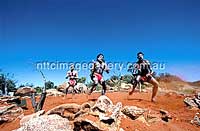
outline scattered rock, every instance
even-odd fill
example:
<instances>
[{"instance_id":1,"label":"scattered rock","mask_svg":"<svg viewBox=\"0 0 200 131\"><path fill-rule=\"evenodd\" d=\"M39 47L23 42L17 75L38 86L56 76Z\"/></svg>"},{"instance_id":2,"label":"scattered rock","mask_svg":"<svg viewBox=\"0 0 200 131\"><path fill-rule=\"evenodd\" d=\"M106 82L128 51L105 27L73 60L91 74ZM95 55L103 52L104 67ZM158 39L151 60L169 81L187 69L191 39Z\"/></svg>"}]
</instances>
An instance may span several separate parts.
<instances>
[{"instance_id":1,"label":"scattered rock","mask_svg":"<svg viewBox=\"0 0 200 131\"><path fill-rule=\"evenodd\" d=\"M12 97L14 96L3 96L5 97L1 97L0 100L2 103L6 103L4 102L9 103L14 103L19 104L20 102L20 97L18 96Z\"/></svg>"},{"instance_id":2,"label":"scattered rock","mask_svg":"<svg viewBox=\"0 0 200 131\"><path fill-rule=\"evenodd\" d=\"M0 124L2 124L9 121L9 119L8 118L0 117Z\"/></svg>"},{"instance_id":3,"label":"scattered rock","mask_svg":"<svg viewBox=\"0 0 200 131\"><path fill-rule=\"evenodd\" d=\"M148 110L148 111L144 113L144 117L147 123L153 123L161 121L161 114L157 111L152 110Z\"/></svg>"},{"instance_id":4,"label":"scattered rock","mask_svg":"<svg viewBox=\"0 0 200 131\"><path fill-rule=\"evenodd\" d=\"M77 93L87 93L88 89L88 88L85 84L81 83L77 83L77 85L73 88L75 89ZM66 82L62 83L64 84L58 86L57 90L64 93L66 92L66 88L70 85ZM71 88L69 88L68 92L71 92Z\"/></svg>"},{"instance_id":5,"label":"scattered rock","mask_svg":"<svg viewBox=\"0 0 200 131\"><path fill-rule=\"evenodd\" d=\"M84 103L81 105L81 107L80 111L79 111L75 114L75 118L79 117L80 115L84 115L85 113L89 113L92 106L93 104L94 106L94 104L88 102Z\"/></svg>"},{"instance_id":6,"label":"scattered rock","mask_svg":"<svg viewBox=\"0 0 200 131\"><path fill-rule=\"evenodd\" d=\"M95 106L94 104L94 108L93 106L92 109L93 111L97 110L104 113L108 111L111 111L113 106L113 103L112 102L107 96L104 95L100 96L97 100Z\"/></svg>"},{"instance_id":7,"label":"scattered rock","mask_svg":"<svg viewBox=\"0 0 200 131\"><path fill-rule=\"evenodd\" d=\"M86 102L81 105L81 109L84 110L86 108L92 108L93 107L95 103L93 102Z\"/></svg>"},{"instance_id":8,"label":"scattered rock","mask_svg":"<svg viewBox=\"0 0 200 131\"><path fill-rule=\"evenodd\" d=\"M193 97L187 97L184 99L184 103L189 106L192 107L199 108L200 110L200 93L198 93Z\"/></svg>"},{"instance_id":9,"label":"scattered rock","mask_svg":"<svg viewBox=\"0 0 200 131\"><path fill-rule=\"evenodd\" d=\"M125 106L122 110L122 111L125 115L129 117L133 120L137 119L139 116L143 115L143 113L147 110L140 108L139 108L135 106Z\"/></svg>"},{"instance_id":10,"label":"scattered rock","mask_svg":"<svg viewBox=\"0 0 200 131\"><path fill-rule=\"evenodd\" d=\"M131 88L133 86L131 84L121 83L121 88L127 90Z\"/></svg>"},{"instance_id":11,"label":"scattered rock","mask_svg":"<svg viewBox=\"0 0 200 131\"><path fill-rule=\"evenodd\" d=\"M171 114L167 111L162 109L158 110L160 111L150 110L150 109L143 114L143 115L147 123L153 123L161 121L170 122L168 121L172 119L172 118Z\"/></svg>"},{"instance_id":12,"label":"scattered rock","mask_svg":"<svg viewBox=\"0 0 200 131\"><path fill-rule=\"evenodd\" d=\"M111 115L109 114L110 112L105 113L101 113L100 111L99 115L99 120L104 123L110 125L114 123L115 121L117 123L118 122L122 107L122 103L120 102L119 101L116 105L116 106L113 107L111 112L112 114Z\"/></svg>"},{"instance_id":13,"label":"scattered rock","mask_svg":"<svg viewBox=\"0 0 200 131\"><path fill-rule=\"evenodd\" d=\"M118 122L117 121L120 115L122 107L122 103L120 102L119 101L116 105L116 106L113 107L111 112L112 114L111 115L108 113L99 113L99 120L104 123L110 125L114 122Z\"/></svg>"},{"instance_id":14,"label":"scattered rock","mask_svg":"<svg viewBox=\"0 0 200 131\"><path fill-rule=\"evenodd\" d=\"M75 116L75 114L79 112L81 110L81 106L77 104L65 104L58 106L50 110L46 113L46 115L57 114L65 118L68 118L70 120L74 120Z\"/></svg>"},{"instance_id":15,"label":"scattered rock","mask_svg":"<svg viewBox=\"0 0 200 131\"><path fill-rule=\"evenodd\" d=\"M46 89L47 96L64 96L65 94L61 92L57 91L59 90L53 89L48 89L47 91Z\"/></svg>"},{"instance_id":16,"label":"scattered rock","mask_svg":"<svg viewBox=\"0 0 200 131\"><path fill-rule=\"evenodd\" d=\"M101 114L100 113L99 118L101 122L111 125L114 121L115 123L115 121L112 117L108 117L104 115L106 114Z\"/></svg>"},{"instance_id":17,"label":"scattered rock","mask_svg":"<svg viewBox=\"0 0 200 131\"><path fill-rule=\"evenodd\" d=\"M124 131L124 129L122 128L120 128L119 131Z\"/></svg>"},{"instance_id":18,"label":"scattered rock","mask_svg":"<svg viewBox=\"0 0 200 131\"><path fill-rule=\"evenodd\" d=\"M66 88L68 85L68 83L64 82L63 84L58 86L57 90L61 92L65 93L66 89Z\"/></svg>"},{"instance_id":19,"label":"scattered rock","mask_svg":"<svg viewBox=\"0 0 200 131\"><path fill-rule=\"evenodd\" d=\"M184 103L189 106L191 107L195 107L198 108L198 105L195 103L193 98L186 97L184 100Z\"/></svg>"},{"instance_id":20,"label":"scattered rock","mask_svg":"<svg viewBox=\"0 0 200 131\"><path fill-rule=\"evenodd\" d=\"M20 124L21 126L25 123L29 121L31 119L38 117L43 114L44 114L44 112L46 111L42 110L40 111L39 111L33 114L25 116L20 120Z\"/></svg>"},{"instance_id":21,"label":"scattered rock","mask_svg":"<svg viewBox=\"0 0 200 131\"><path fill-rule=\"evenodd\" d=\"M122 103L120 102L119 101L116 105L116 106L113 107L113 109L111 117L115 120L120 116L122 107Z\"/></svg>"},{"instance_id":22,"label":"scattered rock","mask_svg":"<svg viewBox=\"0 0 200 131\"><path fill-rule=\"evenodd\" d=\"M77 84L74 88L77 92L82 93L87 93L88 89L88 88L85 84L81 83L77 83Z\"/></svg>"},{"instance_id":23,"label":"scattered rock","mask_svg":"<svg viewBox=\"0 0 200 131\"><path fill-rule=\"evenodd\" d=\"M34 88L30 87L21 87L23 88L19 88L16 92L15 95L22 96L28 95L28 96L32 93L36 93L36 90Z\"/></svg>"},{"instance_id":24,"label":"scattered rock","mask_svg":"<svg viewBox=\"0 0 200 131\"><path fill-rule=\"evenodd\" d=\"M197 126L200 126L200 113L196 113L193 120L191 120L191 123Z\"/></svg>"},{"instance_id":25,"label":"scattered rock","mask_svg":"<svg viewBox=\"0 0 200 131\"><path fill-rule=\"evenodd\" d=\"M171 113L170 115L169 112L162 109L160 111L161 115L161 119L166 122L169 122L170 119L172 119Z\"/></svg>"},{"instance_id":26,"label":"scattered rock","mask_svg":"<svg viewBox=\"0 0 200 131\"><path fill-rule=\"evenodd\" d=\"M74 123L74 129L72 130L77 131L83 131L81 130L86 131L103 131L95 122L85 119L78 119L80 120L76 120Z\"/></svg>"},{"instance_id":27,"label":"scattered rock","mask_svg":"<svg viewBox=\"0 0 200 131\"><path fill-rule=\"evenodd\" d=\"M13 105L8 106L0 107L0 115L3 115L4 114L9 110L17 106L13 104Z\"/></svg>"},{"instance_id":28,"label":"scattered rock","mask_svg":"<svg viewBox=\"0 0 200 131\"><path fill-rule=\"evenodd\" d=\"M38 117L30 119L29 121L21 125L22 126L18 129L13 131L67 131L65 130L69 131L73 131L72 126L71 124L70 126L69 120L65 118L63 118L60 116L55 114L53 115L45 115Z\"/></svg>"},{"instance_id":29,"label":"scattered rock","mask_svg":"<svg viewBox=\"0 0 200 131\"><path fill-rule=\"evenodd\" d=\"M113 103L107 96L103 95L98 98L96 102L86 102L81 105L75 104L76 103L70 104L63 104L53 108L44 114L44 110L38 112L24 117L20 120L20 124L21 128L20 128L15 131L25 131L23 130L34 131L52 130L65 131L63 130L74 131L124 131L120 128L121 120L121 116L128 116L130 119L135 120L142 122L148 126L151 126L148 124L160 121L164 121L168 122L172 118L171 114L167 111L162 109L156 111L149 109L150 110L140 108L135 106L128 106L122 107L122 103L118 102L115 106ZM9 114L16 113L17 111L10 110L16 107L6 107L11 111L6 112ZM194 119L191 123L198 125L199 117L197 119L196 115ZM6 117L0 117L0 123L7 121Z\"/></svg>"},{"instance_id":30,"label":"scattered rock","mask_svg":"<svg viewBox=\"0 0 200 131\"><path fill-rule=\"evenodd\" d=\"M12 105L0 107L0 124L4 123L5 122L10 122L14 120L23 113L23 109L21 107L17 107L17 105L15 104Z\"/></svg>"}]
</instances>

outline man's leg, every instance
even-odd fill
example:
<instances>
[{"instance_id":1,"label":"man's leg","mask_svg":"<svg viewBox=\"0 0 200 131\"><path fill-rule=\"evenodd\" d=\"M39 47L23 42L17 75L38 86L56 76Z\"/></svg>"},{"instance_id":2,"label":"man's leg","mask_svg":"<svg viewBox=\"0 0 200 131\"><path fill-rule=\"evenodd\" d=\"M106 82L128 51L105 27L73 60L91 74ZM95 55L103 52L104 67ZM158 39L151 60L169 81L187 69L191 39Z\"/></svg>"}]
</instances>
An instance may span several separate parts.
<instances>
[{"instance_id":1,"label":"man's leg","mask_svg":"<svg viewBox=\"0 0 200 131\"><path fill-rule=\"evenodd\" d=\"M71 87L73 88L72 91L72 95L75 95L77 92L74 85Z\"/></svg>"},{"instance_id":2,"label":"man's leg","mask_svg":"<svg viewBox=\"0 0 200 131\"><path fill-rule=\"evenodd\" d=\"M105 95L106 91L106 85L105 81L101 82L102 84L102 91L101 95Z\"/></svg>"},{"instance_id":3,"label":"man's leg","mask_svg":"<svg viewBox=\"0 0 200 131\"><path fill-rule=\"evenodd\" d=\"M68 90L71 85L69 85L66 89L65 92L67 96Z\"/></svg>"},{"instance_id":4,"label":"man's leg","mask_svg":"<svg viewBox=\"0 0 200 131\"><path fill-rule=\"evenodd\" d=\"M135 89L141 78L141 77L142 76L138 75L135 80L132 81L132 88L130 92L129 91L129 95L132 95L135 90Z\"/></svg>"},{"instance_id":5,"label":"man's leg","mask_svg":"<svg viewBox=\"0 0 200 131\"><path fill-rule=\"evenodd\" d=\"M92 87L89 92L89 95L93 92L97 85L98 84L93 83Z\"/></svg>"},{"instance_id":6,"label":"man's leg","mask_svg":"<svg viewBox=\"0 0 200 131\"><path fill-rule=\"evenodd\" d=\"M92 87L89 92L89 96L91 94L98 84L98 78L94 77L92 79L93 83Z\"/></svg>"},{"instance_id":7,"label":"man's leg","mask_svg":"<svg viewBox=\"0 0 200 131\"><path fill-rule=\"evenodd\" d=\"M154 78L153 77L149 80L149 84L150 82L153 86L152 95L151 101L154 102L155 102L155 97L157 93L159 85L158 81Z\"/></svg>"}]
</instances>

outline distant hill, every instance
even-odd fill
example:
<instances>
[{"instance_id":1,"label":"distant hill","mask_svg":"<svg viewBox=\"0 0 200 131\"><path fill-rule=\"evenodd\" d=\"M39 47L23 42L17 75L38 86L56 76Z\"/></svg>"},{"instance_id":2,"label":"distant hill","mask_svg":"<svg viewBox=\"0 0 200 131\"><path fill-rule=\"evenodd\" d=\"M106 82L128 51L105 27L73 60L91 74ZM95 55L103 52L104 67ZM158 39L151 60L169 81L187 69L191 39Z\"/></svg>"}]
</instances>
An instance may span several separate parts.
<instances>
[{"instance_id":1,"label":"distant hill","mask_svg":"<svg viewBox=\"0 0 200 131\"><path fill-rule=\"evenodd\" d=\"M160 86L159 87L166 90L172 90L184 93L195 93L197 91L197 92L200 90L197 90L199 86L200 88L200 81L190 82L185 81L179 77L175 75L172 75L168 73L163 73L156 77L156 78L158 81Z\"/></svg>"},{"instance_id":2,"label":"distant hill","mask_svg":"<svg viewBox=\"0 0 200 131\"><path fill-rule=\"evenodd\" d=\"M168 73L163 73L156 77L157 80L163 82L172 82L173 81L184 82L184 80L183 80L179 77L175 75L172 75Z\"/></svg>"},{"instance_id":3,"label":"distant hill","mask_svg":"<svg viewBox=\"0 0 200 131\"><path fill-rule=\"evenodd\" d=\"M198 81L192 82L188 82L189 84L193 86L200 87L200 80Z\"/></svg>"}]
</instances>

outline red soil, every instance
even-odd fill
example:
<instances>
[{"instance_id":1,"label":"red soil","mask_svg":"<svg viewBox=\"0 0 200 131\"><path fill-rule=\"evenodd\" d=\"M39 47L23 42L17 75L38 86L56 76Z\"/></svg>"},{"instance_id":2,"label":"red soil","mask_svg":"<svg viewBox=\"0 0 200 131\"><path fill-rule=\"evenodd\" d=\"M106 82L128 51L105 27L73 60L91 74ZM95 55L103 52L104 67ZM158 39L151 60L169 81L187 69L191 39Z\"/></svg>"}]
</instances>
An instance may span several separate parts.
<instances>
[{"instance_id":1,"label":"red soil","mask_svg":"<svg viewBox=\"0 0 200 131\"><path fill-rule=\"evenodd\" d=\"M171 131L196 131L200 130L200 128L190 124L190 120L192 120L196 112L199 112L199 110L195 111L196 110L189 110L183 102L184 96L179 95L172 93L162 94L158 94L157 98L157 102L155 103L150 102L151 95L150 91L149 93L133 93L133 95L128 97L127 92L116 92L112 93L107 93L107 95L113 102L115 104L118 102L122 102L123 106L128 105L133 106L137 106L142 108L146 108L154 110L158 110L160 109L167 110L172 116L172 120L168 122L157 122L153 123L148 126L140 121L136 120L126 119L122 118L121 123L121 127L126 131L151 131L155 130L164 131L168 130ZM57 97L51 96L47 97L46 102L45 100L44 110L47 111L61 104L72 103L82 104L83 103L88 101L88 99L87 95L82 94L78 94L73 97L73 100L71 95L68 95L66 99L66 97ZM0 131L10 131L14 129L16 129L20 127L19 123L20 119L16 119L16 120L9 123L7 123L0 125ZM31 105L31 103L30 99L27 99L28 106L28 110L25 110L24 113L26 115L34 113L34 111ZM89 98L90 100L95 99L97 99L100 94L98 93L93 93Z\"/></svg>"}]
</instances>

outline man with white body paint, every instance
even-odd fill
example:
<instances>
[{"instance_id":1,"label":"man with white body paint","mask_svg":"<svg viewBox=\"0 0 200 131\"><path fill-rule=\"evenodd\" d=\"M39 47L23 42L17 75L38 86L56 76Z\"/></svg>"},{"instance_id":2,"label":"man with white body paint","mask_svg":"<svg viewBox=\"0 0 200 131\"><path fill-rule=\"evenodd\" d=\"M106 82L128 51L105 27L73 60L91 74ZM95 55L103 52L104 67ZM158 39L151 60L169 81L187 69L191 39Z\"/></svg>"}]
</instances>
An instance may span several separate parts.
<instances>
[{"instance_id":1,"label":"man with white body paint","mask_svg":"<svg viewBox=\"0 0 200 131\"><path fill-rule=\"evenodd\" d=\"M153 86L151 101L154 102L155 102L155 97L157 93L158 89L158 86L159 84L156 79L152 76L153 72L151 68L150 62L149 61L144 59L144 54L141 52L137 53L138 62L137 60L135 67L135 70L137 70L137 74L136 81L138 84L140 81L145 82L151 83ZM135 83L131 83L133 84L133 88L132 89L129 93L130 96L134 91L136 87Z\"/></svg>"},{"instance_id":2,"label":"man with white body paint","mask_svg":"<svg viewBox=\"0 0 200 131\"><path fill-rule=\"evenodd\" d=\"M93 82L92 88L90 89L89 94L89 95L91 94L98 84L98 83L102 85L102 93L100 94L105 95L106 91L106 84L103 78L103 73L105 70L108 74L109 72L109 70L107 65L104 60L104 56L103 54L99 54L97 57L97 60L93 63L91 71L91 79Z\"/></svg>"}]
</instances>

